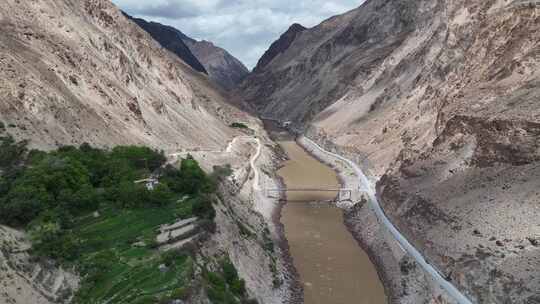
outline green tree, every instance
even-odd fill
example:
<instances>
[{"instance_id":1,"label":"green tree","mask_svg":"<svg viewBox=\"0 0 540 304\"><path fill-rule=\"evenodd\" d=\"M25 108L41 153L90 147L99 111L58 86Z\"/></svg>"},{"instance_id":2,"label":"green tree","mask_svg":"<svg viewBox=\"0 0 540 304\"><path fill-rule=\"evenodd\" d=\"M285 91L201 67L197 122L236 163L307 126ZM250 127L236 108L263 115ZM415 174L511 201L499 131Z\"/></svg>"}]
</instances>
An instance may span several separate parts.
<instances>
[{"instance_id":1,"label":"green tree","mask_svg":"<svg viewBox=\"0 0 540 304\"><path fill-rule=\"evenodd\" d=\"M222 262L222 268L225 279L230 288L231 292L238 296L244 296L246 292L245 283L244 279L240 279L237 270L229 259Z\"/></svg>"},{"instance_id":2,"label":"green tree","mask_svg":"<svg viewBox=\"0 0 540 304\"><path fill-rule=\"evenodd\" d=\"M30 233L32 239L33 249L34 252L39 255L61 260L72 260L76 258L78 254L78 240L72 233L62 229L58 223L54 222L47 222L35 226Z\"/></svg>"},{"instance_id":3,"label":"green tree","mask_svg":"<svg viewBox=\"0 0 540 304\"><path fill-rule=\"evenodd\" d=\"M147 169L153 171L159 168L166 162L166 158L163 151L158 152L151 149L147 147L129 146L118 146L113 149L111 155L113 159L124 159L130 162L131 165L138 169Z\"/></svg>"},{"instance_id":4,"label":"green tree","mask_svg":"<svg viewBox=\"0 0 540 304\"><path fill-rule=\"evenodd\" d=\"M211 199L206 195L200 195L193 199L193 206L192 211L194 215L202 219L207 219L212 220L215 218L216 214L215 210L213 207Z\"/></svg>"},{"instance_id":5,"label":"green tree","mask_svg":"<svg viewBox=\"0 0 540 304\"><path fill-rule=\"evenodd\" d=\"M8 194L3 198L0 207L0 217L4 223L15 226L25 225L35 218L44 210L54 202L53 196L49 194L43 185L19 184L10 190Z\"/></svg>"},{"instance_id":6,"label":"green tree","mask_svg":"<svg viewBox=\"0 0 540 304\"><path fill-rule=\"evenodd\" d=\"M166 205L170 203L174 195L174 194L170 189L165 183L161 183L156 186L156 188L148 193L148 203L153 205L160 206Z\"/></svg>"},{"instance_id":7,"label":"green tree","mask_svg":"<svg viewBox=\"0 0 540 304\"><path fill-rule=\"evenodd\" d=\"M57 198L62 190L68 189L72 191L76 191L85 185L90 185L88 170L79 162L70 158L60 158L51 156L46 158L36 166L27 170L22 178L22 181L27 184L40 185L44 186L48 192Z\"/></svg>"},{"instance_id":8,"label":"green tree","mask_svg":"<svg viewBox=\"0 0 540 304\"><path fill-rule=\"evenodd\" d=\"M210 193L215 191L215 186L212 181L200 167L196 160L195 160L189 155L187 158L182 160L181 163L180 174L181 178L178 182L180 183L180 187L183 193L191 194L206 193Z\"/></svg>"},{"instance_id":9,"label":"green tree","mask_svg":"<svg viewBox=\"0 0 540 304\"><path fill-rule=\"evenodd\" d=\"M144 204L148 197L148 191L145 186L140 184L136 184L131 181L122 181L117 187L112 189L111 193L113 194L112 200L116 202L117 206L121 208L129 208L140 207Z\"/></svg>"},{"instance_id":10,"label":"green tree","mask_svg":"<svg viewBox=\"0 0 540 304\"><path fill-rule=\"evenodd\" d=\"M70 189L62 189L57 199L58 203L67 210L71 213L75 215L79 215L90 211L94 211L98 209L100 201L100 197L95 189L89 184L83 184L79 189L74 191Z\"/></svg>"},{"instance_id":11,"label":"green tree","mask_svg":"<svg viewBox=\"0 0 540 304\"><path fill-rule=\"evenodd\" d=\"M27 141L16 142L11 135L9 135L4 137L0 137L0 170L4 171L9 170L16 166L18 166L22 164L27 153Z\"/></svg>"}]
</instances>

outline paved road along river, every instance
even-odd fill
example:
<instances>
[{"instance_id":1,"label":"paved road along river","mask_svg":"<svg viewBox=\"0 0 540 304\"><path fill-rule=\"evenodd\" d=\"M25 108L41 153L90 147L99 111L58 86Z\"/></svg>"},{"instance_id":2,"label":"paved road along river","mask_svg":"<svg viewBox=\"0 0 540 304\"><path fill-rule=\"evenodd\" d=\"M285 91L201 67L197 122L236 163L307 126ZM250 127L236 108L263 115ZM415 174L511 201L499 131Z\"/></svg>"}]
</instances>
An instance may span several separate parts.
<instances>
[{"instance_id":1,"label":"paved road along river","mask_svg":"<svg viewBox=\"0 0 540 304\"><path fill-rule=\"evenodd\" d=\"M343 215L341 210L328 204L314 203L314 201L324 201L335 197L337 193L312 193L292 192L287 195L288 203L283 207L281 220L285 227L285 234L289 244L293 262L299 273L304 287L305 304L381 304L386 303L383 287L376 272L375 268L367 255L358 245L343 223ZM293 141L286 141L280 143L290 159L278 172L288 188L339 188L339 183L336 174L332 169L324 165L307 153Z\"/></svg>"}]
</instances>

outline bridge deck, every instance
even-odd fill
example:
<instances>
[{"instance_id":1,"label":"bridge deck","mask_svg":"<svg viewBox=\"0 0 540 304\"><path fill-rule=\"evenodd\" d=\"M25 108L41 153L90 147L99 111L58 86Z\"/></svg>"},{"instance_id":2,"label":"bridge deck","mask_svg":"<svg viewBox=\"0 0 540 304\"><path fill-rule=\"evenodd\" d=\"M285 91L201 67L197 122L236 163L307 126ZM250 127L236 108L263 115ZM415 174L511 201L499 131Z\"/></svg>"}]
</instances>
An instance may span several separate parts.
<instances>
[{"instance_id":1,"label":"bridge deck","mask_svg":"<svg viewBox=\"0 0 540 304\"><path fill-rule=\"evenodd\" d=\"M327 192L336 191L334 192L343 191L352 191L352 189L324 189L304 188L289 188L287 189L267 189L267 191L279 191L296 192L300 191L319 192Z\"/></svg>"}]
</instances>

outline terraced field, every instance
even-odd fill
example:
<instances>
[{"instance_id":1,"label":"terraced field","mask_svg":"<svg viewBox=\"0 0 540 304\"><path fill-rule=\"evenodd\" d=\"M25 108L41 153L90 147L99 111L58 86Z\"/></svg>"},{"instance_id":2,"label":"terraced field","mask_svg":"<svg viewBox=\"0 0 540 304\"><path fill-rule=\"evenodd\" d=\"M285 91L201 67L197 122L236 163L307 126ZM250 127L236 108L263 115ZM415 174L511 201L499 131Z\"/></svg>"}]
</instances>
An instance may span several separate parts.
<instances>
[{"instance_id":1,"label":"terraced field","mask_svg":"<svg viewBox=\"0 0 540 304\"><path fill-rule=\"evenodd\" d=\"M192 279L194 266L192 257L187 253L173 252L162 252L158 250L155 241L161 225L169 224L178 219L191 215L192 201L188 200L157 208L147 208L136 210L104 210L98 217L88 216L78 219L75 230L80 237L81 255L80 262L87 274L83 281L82 287L78 294L77 300L81 303L154 303L158 300L164 300L183 297L182 293L186 290Z\"/></svg>"}]
</instances>

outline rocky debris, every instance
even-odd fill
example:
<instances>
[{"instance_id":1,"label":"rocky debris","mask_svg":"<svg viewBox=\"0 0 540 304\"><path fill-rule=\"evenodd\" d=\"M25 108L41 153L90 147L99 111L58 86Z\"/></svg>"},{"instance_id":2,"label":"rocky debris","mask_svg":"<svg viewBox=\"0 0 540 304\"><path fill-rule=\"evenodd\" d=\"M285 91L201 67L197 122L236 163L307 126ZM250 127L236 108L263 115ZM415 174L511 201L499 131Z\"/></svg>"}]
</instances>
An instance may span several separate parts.
<instances>
[{"instance_id":1,"label":"rocky debris","mask_svg":"<svg viewBox=\"0 0 540 304\"><path fill-rule=\"evenodd\" d=\"M536 247L540 247L540 237L535 238L533 237L528 237L527 239L530 243L532 245Z\"/></svg>"},{"instance_id":2,"label":"rocky debris","mask_svg":"<svg viewBox=\"0 0 540 304\"><path fill-rule=\"evenodd\" d=\"M0 303L34 303L38 304L69 303L78 287L79 283L79 279L77 275L73 273L56 266L53 262L44 260L37 260L31 257L28 253L30 246L27 236L23 233L4 226L0 226L0 283Z\"/></svg>"}]
</instances>

